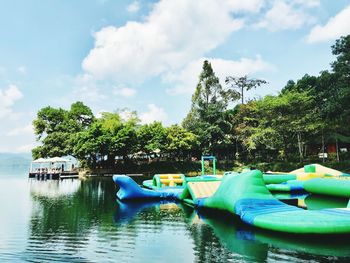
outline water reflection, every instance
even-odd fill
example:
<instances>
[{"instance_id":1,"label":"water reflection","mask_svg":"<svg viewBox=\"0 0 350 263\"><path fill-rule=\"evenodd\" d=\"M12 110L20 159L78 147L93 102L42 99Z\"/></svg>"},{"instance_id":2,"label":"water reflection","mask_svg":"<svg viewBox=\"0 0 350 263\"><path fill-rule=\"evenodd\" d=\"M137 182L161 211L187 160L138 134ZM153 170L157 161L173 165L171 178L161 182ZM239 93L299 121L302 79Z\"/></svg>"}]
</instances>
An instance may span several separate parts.
<instances>
[{"instance_id":1,"label":"water reflection","mask_svg":"<svg viewBox=\"0 0 350 263\"><path fill-rule=\"evenodd\" d=\"M293 261L349 261L350 255L349 244L349 236L338 237L309 237L303 238L262 231L245 225L237 218L226 214L202 213L180 203L168 202L118 202L115 195L117 189L110 178L92 178L87 180L41 181L29 181L25 179L0 181L1 190L0 192L1 208L0 262L129 262L240 262ZM314 201L313 207L318 202L306 196L305 202L308 206ZM340 206L339 200L332 200L332 205Z\"/></svg>"},{"instance_id":2,"label":"water reflection","mask_svg":"<svg viewBox=\"0 0 350 263\"><path fill-rule=\"evenodd\" d=\"M34 180L30 182L30 192L33 204L32 213L29 226L29 240L26 252L27 256L30 258L35 254L36 259L39 255L41 261L50 261L55 259L56 254L58 261L62 261L61 256L68 257L73 261L88 262L83 256L77 256L81 250L85 248L90 238L91 231L96 227L104 224L110 216L110 212L113 208L113 197L109 194L115 190L109 180L93 180L81 181L77 179L72 180L71 179L60 181L38 181Z\"/></svg>"},{"instance_id":3,"label":"water reflection","mask_svg":"<svg viewBox=\"0 0 350 263\"><path fill-rule=\"evenodd\" d=\"M253 228L243 224L235 218L228 216L225 217L206 213L201 216L205 222L212 227L215 235L219 237L221 242L231 251L245 256L256 261L263 261L267 260L282 261L286 260L290 261L294 261L298 259L309 260L314 260L318 262L331 259L334 260L347 260L350 255L350 235L327 236L313 235L309 236L303 235L293 235L269 231Z\"/></svg>"},{"instance_id":4,"label":"water reflection","mask_svg":"<svg viewBox=\"0 0 350 263\"><path fill-rule=\"evenodd\" d=\"M214 216L209 217L209 213L213 216L213 211L208 212L202 211L198 215L202 223L197 223L191 227L191 232L196 244L197 257L199 262L232 262L243 261L245 262L250 261L257 262L264 261L267 257L267 246L264 244L257 243L246 238L246 236L250 236L250 231L242 231L238 219L227 214L223 213L216 214L217 218L213 217Z\"/></svg>"},{"instance_id":5,"label":"water reflection","mask_svg":"<svg viewBox=\"0 0 350 263\"><path fill-rule=\"evenodd\" d=\"M190 234L187 228L186 219L182 209L182 205L175 202L154 200L155 201L137 202L125 202L117 201L117 206L114 213L113 218L115 226L115 230L112 234L114 238L118 240L118 250L132 250L132 257L127 261L136 262L194 262L193 248L192 240L189 238ZM115 253L119 253L116 249Z\"/></svg>"},{"instance_id":6,"label":"water reflection","mask_svg":"<svg viewBox=\"0 0 350 263\"><path fill-rule=\"evenodd\" d=\"M177 203L171 201L161 200L134 201L130 202L124 202L117 200L117 207L115 211L113 219L116 224L126 224L132 222L138 214L143 213L147 210L152 209L157 214L162 210L166 210L171 213L171 210L179 211L179 207L178 207Z\"/></svg>"},{"instance_id":7,"label":"water reflection","mask_svg":"<svg viewBox=\"0 0 350 263\"><path fill-rule=\"evenodd\" d=\"M29 179L30 189L31 194L34 198L35 196L39 197L58 198L62 196L66 196L71 195L78 191L81 185L81 180L77 179L54 180L43 180Z\"/></svg>"}]
</instances>

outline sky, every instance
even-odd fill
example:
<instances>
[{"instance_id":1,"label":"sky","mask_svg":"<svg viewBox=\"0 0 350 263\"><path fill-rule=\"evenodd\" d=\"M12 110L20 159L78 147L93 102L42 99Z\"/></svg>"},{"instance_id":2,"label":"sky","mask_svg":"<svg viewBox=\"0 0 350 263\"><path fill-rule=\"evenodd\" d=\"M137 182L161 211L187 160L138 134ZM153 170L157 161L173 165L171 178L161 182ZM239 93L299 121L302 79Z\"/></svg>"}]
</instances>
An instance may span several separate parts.
<instances>
[{"instance_id":1,"label":"sky","mask_svg":"<svg viewBox=\"0 0 350 263\"><path fill-rule=\"evenodd\" d=\"M330 49L338 37L350 34L350 0L295 0L203 0L199 1L183 0L136 1L118 0L0 0L0 152L28 152L38 144L33 133L32 121L36 116L37 111L46 106L69 108L73 102L82 101L91 108L97 116L104 111L136 110L143 124L159 120L166 126L181 122L190 109L192 94L196 86L204 59L210 61L214 71L224 86L225 76L243 76L264 79L269 83L248 93L248 98L258 98L268 94L276 95L290 79L297 80L306 74L317 75L323 70L330 69L330 63L335 59Z\"/></svg>"}]
</instances>

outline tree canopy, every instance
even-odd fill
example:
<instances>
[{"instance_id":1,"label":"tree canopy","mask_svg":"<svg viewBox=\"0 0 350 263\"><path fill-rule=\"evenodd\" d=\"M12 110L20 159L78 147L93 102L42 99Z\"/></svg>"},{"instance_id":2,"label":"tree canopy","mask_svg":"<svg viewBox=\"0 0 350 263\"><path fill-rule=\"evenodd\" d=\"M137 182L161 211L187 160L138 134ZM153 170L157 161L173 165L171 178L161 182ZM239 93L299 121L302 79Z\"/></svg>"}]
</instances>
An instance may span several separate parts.
<instances>
[{"instance_id":1,"label":"tree canopy","mask_svg":"<svg viewBox=\"0 0 350 263\"><path fill-rule=\"evenodd\" d=\"M228 96L226 91L222 87L212 68L211 64L207 60L203 62L203 66L195 92L192 97L192 105L189 113L182 123L183 127L197 135L200 143L199 145L201 153L214 153L224 141L225 136L229 131L230 125L224 113L226 111L228 103Z\"/></svg>"}]
</instances>

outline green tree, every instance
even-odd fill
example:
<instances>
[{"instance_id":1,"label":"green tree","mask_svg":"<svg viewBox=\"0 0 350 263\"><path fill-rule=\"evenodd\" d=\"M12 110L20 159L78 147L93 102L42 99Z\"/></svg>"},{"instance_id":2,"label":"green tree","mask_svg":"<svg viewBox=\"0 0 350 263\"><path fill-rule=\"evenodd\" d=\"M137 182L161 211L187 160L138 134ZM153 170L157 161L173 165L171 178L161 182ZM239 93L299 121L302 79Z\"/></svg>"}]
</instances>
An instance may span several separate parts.
<instances>
[{"instance_id":1,"label":"green tree","mask_svg":"<svg viewBox=\"0 0 350 263\"><path fill-rule=\"evenodd\" d=\"M254 139L258 141L262 142L271 147L284 149L284 155L288 158L288 153L292 152L292 148L297 148L300 160L302 162L305 152L305 137L319 128L317 126L318 122L315 122L315 111L313 107L313 98L306 92L300 92L293 91L289 92L286 92L277 96L267 96L258 102L259 122ZM265 140L271 136L273 139ZM272 143L270 146L268 142ZM298 143L292 143L296 141Z\"/></svg>"},{"instance_id":2,"label":"green tree","mask_svg":"<svg viewBox=\"0 0 350 263\"><path fill-rule=\"evenodd\" d=\"M339 120L342 124L350 122L350 103L349 105L350 97L350 50L350 35L340 37L332 47L332 54L336 56L336 60L331 64L333 72L335 76L335 82L336 89L333 91L338 94L337 99L338 99L337 103L338 107L336 108L335 112L339 114Z\"/></svg>"},{"instance_id":3,"label":"green tree","mask_svg":"<svg viewBox=\"0 0 350 263\"><path fill-rule=\"evenodd\" d=\"M350 122L350 107L348 102L350 101L350 66L349 62L350 56L350 36L344 36L337 40L335 44L332 47L332 54L336 56L336 60L331 63L332 71L327 71L329 70L322 71L318 77L306 75L295 83L288 83L282 92L289 91L306 92L313 98L314 106L314 122L317 127L319 127L319 132L313 135L317 137L321 138L322 144L321 150L324 150L325 140L332 138L333 142L337 145L338 143L336 138L350 135L349 131L344 124Z\"/></svg>"},{"instance_id":4,"label":"green tree","mask_svg":"<svg viewBox=\"0 0 350 263\"><path fill-rule=\"evenodd\" d=\"M195 149L198 143L197 139L195 134L186 130L182 127L178 125L173 125L167 128L166 129L166 151L172 155L174 157L181 157L183 158L187 156L191 151Z\"/></svg>"},{"instance_id":5,"label":"green tree","mask_svg":"<svg viewBox=\"0 0 350 263\"><path fill-rule=\"evenodd\" d=\"M33 120L34 131L38 141L42 143L42 146L37 147L32 150L32 154L34 159L42 157L51 157L56 155L60 156L68 154L69 144L70 131L75 129L75 127L70 127L69 123L69 119L67 117L68 112L62 108L57 109L50 107L45 107L40 110L37 114L37 119Z\"/></svg>"},{"instance_id":6,"label":"green tree","mask_svg":"<svg viewBox=\"0 0 350 263\"><path fill-rule=\"evenodd\" d=\"M101 118L97 119L86 129L76 134L73 140L74 144L73 152L80 159L86 161L88 166L92 167L96 167L97 163L98 163L105 168L113 168L115 165L115 160L116 156L121 156L125 159L136 150L137 145L136 124L134 120L128 121L122 121L118 113L103 112Z\"/></svg>"},{"instance_id":7,"label":"green tree","mask_svg":"<svg viewBox=\"0 0 350 263\"><path fill-rule=\"evenodd\" d=\"M258 131L257 128L259 125L259 111L257 105L257 101L251 101L245 104L238 104L232 111L230 120L233 128L232 130L232 134L234 141L234 151L237 159L244 160L256 159L256 154L259 150L263 144L263 142L256 140L253 135Z\"/></svg>"},{"instance_id":8,"label":"green tree","mask_svg":"<svg viewBox=\"0 0 350 263\"><path fill-rule=\"evenodd\" d=\"M94 118L91 110L81 102L76 102L71 105L71 109L68 111L61 108L45 107L39 110L37 114L37 118L33 121L34 131L38 141L42 143L42 145L35 148L32 151L33 158L59 156L73 154L72 146L72 139L75 133L77 133L87 128L93 122Z\"/></svg>"},{"instance_id":9,"label":"green tree","mask_svg":"<svg viewBox=\"0 0 350 263\"><path fill-rule=\"evenodd\" d=\"M252 89L260 86L267 83L265 80L255 79L250 79L246 76L240 77L227 76L229 77L226 77L225 82L229 87L229 88L226 92L229 97L234 100L237 99L241 98L241 103L244 104L244 91L248 91Z\"/></svg>"},{"instance_id":10,"label":"green tree","mask_svg":"<svg viewBox=\"0 0 350 263\"><path fill-rule=\"evenodd\" d=\"M136 127L133 122L125 122L127 123L123 123L119 130L112 136L110 150L109 149L109 154L113 153L113 155L117 156L121 156L125 159L127 159L129 155L135 153L137 149L137 142L138 144L137 136L137 132Z\"/></svg>"},{"instance_id":11,"label":"green tree","mask_svg":"<svg viewBox=\"0 0 350 263\"><path fill-rule=\"evenodd\" d=\"M72 141L74 145L73 148L73 155L79 159L86 163L87 166L94 168L96 167L98 161L100 161L104 156L108 155L108 150L109 152L108 146L110 142L110 138L105 133L102 126L102 122L94 122L89 128L73 135Z\"/></svg>"},{"instance_id":12,"label":"green tree","mask_svg":"<svg viewBox=\"0 0 350 263\"><path fill-rule=\"evenodd\" d=\"M94 116L91 109L82 102L79 101L72 104L70 109L68 112L68 118L78 124L81 127L78 127L79 130L88 128L92 123L93 122L95 117Z\"/></svg>"},{"instance_id":13,"label":"green tree","mask_svg":"<svg viewBox=\"0 0 350 263\"><path fill-rule=\"evenodd\" d=\"M137 131L137 137L139 145L139 150L147 154L149 154L155 152L159 150L162 151L165 149L166 135L166 130L161 123L162 122L152 122L154 123L142 125Z\"/></svg>"},{"instance_id":14,"label":"green tree","mask_svg":"<svg viewBox=\"0 0 350 263\"><path fill-rule=\"evenodd\" d=\"M183 127L197 135L200 143L200 148L203 153L214 153L224 141L225 135L230 130L230 124L227 119L225 113L228 103L228 94L222 87L212 68L211 64L207 61L204 61L202 71L199 77L199 81L195 91L192 97L192 103L190 111L184 120L182 124Z\"/></svg>"},{"instance_id":15,"label":"green tree","mask_svg":"<svg viewBox=\"0 0 350 263\"><path fill-rule=\"evenodd\" d=\"M123 121L118 113L110 113L106 112L102 113L102 117L97 121L101 123L103 134L107 139L107 146L106 144L107 152L107 162L109 166L113 166L115 162L115 156L121 156L126 159L128 155L134 153L137 148L137 140L136 127L137 123L133 117L127 121Z\"/></svg>"}]
</instances>

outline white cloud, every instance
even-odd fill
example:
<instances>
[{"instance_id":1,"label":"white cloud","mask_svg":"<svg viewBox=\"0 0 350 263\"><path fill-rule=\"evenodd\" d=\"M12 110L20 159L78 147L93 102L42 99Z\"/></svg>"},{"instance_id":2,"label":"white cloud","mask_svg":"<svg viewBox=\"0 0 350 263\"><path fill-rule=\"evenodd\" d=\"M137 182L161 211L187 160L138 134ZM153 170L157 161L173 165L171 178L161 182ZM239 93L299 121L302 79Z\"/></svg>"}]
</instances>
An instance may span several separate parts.
<instances>
[{"instance_id":1,"label":"white cloud","mask_svg":"<svg viewBox=\"0 0 350 263\"><path fill-rule=\"evenodd\" d=\"M240 60L236 61L214 58L202 58L191 63L179 73L169 74L163 79L165 82L174 83L175 87L167 91L172 94L193 93L198 82L198 78L202 69L203 61L208 60L211 64L214 71L217 77L219 77L221 83L223 86L224 81L227 76L236 76L251 75L260 72L268 71L273 69L272 65L262 60L261 56L257 56L255 59L241 58Z\"/></svg>"},{"instance_id":2,"label":"white cloud","mask_svg":"<svg viewBox=\"0 0 350 263\"><path fill-rule=\"evenodd\" d=\"M101 118L103 114L103 113L108 112L110 111L103 109L100 110L95 113L94 114L96 118Z\"/></svg>"},{"instance_id":3,"label":"white cloud","mask_svg":"<svg viewBox=\"0 0 350 263\"><path fill-rule=\"evenodd\" d=\"M73 93L74 100L80 100L86 102L96 102L105 99L106 97L100 90L98 86L98 81L94 79L91 75L88 74L78 75L77 77L74 81L75 88Z\"/></svg>"},{"instance_id":4,"label":"white cloud","mask_svg":"<svg viewBox=\"0 0 350 263\"><path fill-rule=\"evenodd\" d=\"M313 27L311 31L307 37L307 42L311 43L327 41L336 39L342 36L350 34L350 5L349 5L341 11L335 16L329 19L327 23L323 26L319 25Z\"/></svg>"},{"instance_id":5,"label":"white cloud","mask_svg":"<svg viewBox=\"0 0 350 263\"><path fill-rule=\"evenodd\" d=\"M125 87L121 88L116 88L113 90L113 94L116 95L117 95L128 98L131 97L132 97L136 94L136 90L131 88Z\"/></svg>"},{"instance_id":6,"label":"white cloud","mask_svg":"<svg viewBox=\"0 0 350 263\"><path fill-rule=\"evenodd\" d=\"M148 107L148 111L140 114L140 119L142 124L146 124L151 123L155 121L159 121L163 122L167 120L168 119L168 115L167 114L164 110L163 108L159 107L154 104L148 104L147 107Z\"/></svg>"},{"instance_id":7,"label":"white cloud","mask_svg":"<svg viewBox=\"0 0 350 263\"><path fill-rule=\"evenodd\" d=\"M127 7L127 11L130 13L137 13L140 9L140 5L138 1L135 1L133 2L129 5Z\"/></svg>"},{"instance_id":8,"label":"white cloud","mask_svg":"<svg viewBox=\"0 0 350 263\"><path fill-rule=\"evenodd\" d=\"M28 125L22 127L18 127L13 129L6 133L7 136L16 136L26 134L32 134L34 133L34 129L32 124L28 124Z\"/></svg>"},{"instance_id":9,"label":"white cloud","mask_svg":"<svg viewBox=\"0 0 350 263\"><path fill-rule=\"evenodd\" d=\"M217 1L207 0L197 1L177 0L162 0L156 4L151 12L143 22L129 22L120 28L112 26L105 27L94 34L95 40L95 46L89 53L82 63L83 70L97 79L110 78L127 83L137 81L141 82L149 78L156 76L181 68L191 61L200 58L206 53L222 44L230 34L243 27L243 20L234 18L231 13L240 9L252 10L255 3L259 5L260 1L248 1L251 5L246 4L234 5L230 0Z\"/></svg>"},{"instance_id":10,"label":"white cloud","mask_svg":"<svg viewBox=\"0 0 350 263\"><path fill-rule=\"evenodd\" d=\"M316 7L318 1L287 1L275 0L270 10L266 13L264 17L260 22L255 25L258 28L265 28L271 31L276 31L290 29L297 29L301 27L306 24L310 24L314 22L314 18L306 12L306 8Z\"/></svg>"},{"instance_id":11,"label":"white cloud","mask_svg":"<svg viewBox=\"0 0 350 263\"><path fill-rule=\"evenodd\" d=\"M118 113L121 118L123 121L127 121L131 119L132 118L138 117L137 116L137 115L135 111L132 111L126 108L121 110Z\"/></svg>"},{"instance_id":12,"label":"white cloud","mask_svg":"<svg viewBox=\"0 0 350 263\"><path fill-rule=\"evenodd\" d=\"M23 95L16 85L12 84L5 89L0 91L0 119L6 117L10 117L14 114L12 108L12 107L15 102L23 97Z\"/></svg>"},{"instance_id":13,"label":"white cloud","mask_svg":"<svg viewBox=\"0 0 350 263\"><path fill-rule=\"evenodd\" d=\"M207 0L196 1L180 0L161 0L152 6L151 12L140 21L130 21L120 27L112 26L104 27L94 34L95 42L94 46L82 62L83 74L89 78L88 84L84 84L84 88L80 88L78 93L91 99L100 100L101 83L124 83L127 88L116 88L113 93L126 97L135 95L128 87L158 77L174 86L169 92L173 94L192 92L196 84L203 59L210 52L225 42L233 32L253 23L255 27L264 28L273 31L299 28L314 21L310 12L320 5L320 0L248 0L244 1L226 0L219 1ZM242 72L242 74L250 74L266 70L270 66L260 58L252 59L243 58L238 61L227 61L219 59L210 59L217 68L216 72L219 76L236 72ZM138 9L139 1L135 0L129 5L130 11Z\"/></svg>"}]
</instances>

